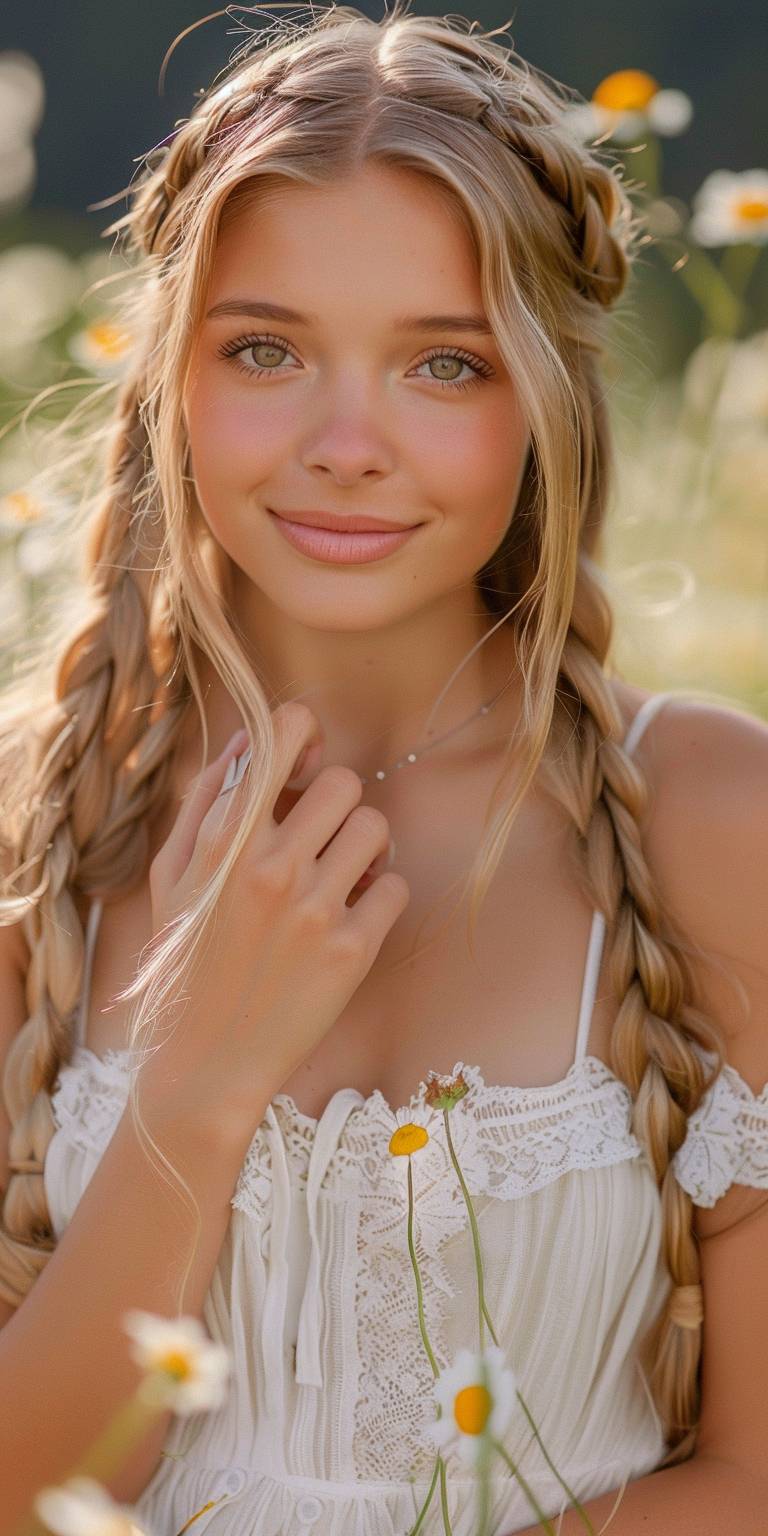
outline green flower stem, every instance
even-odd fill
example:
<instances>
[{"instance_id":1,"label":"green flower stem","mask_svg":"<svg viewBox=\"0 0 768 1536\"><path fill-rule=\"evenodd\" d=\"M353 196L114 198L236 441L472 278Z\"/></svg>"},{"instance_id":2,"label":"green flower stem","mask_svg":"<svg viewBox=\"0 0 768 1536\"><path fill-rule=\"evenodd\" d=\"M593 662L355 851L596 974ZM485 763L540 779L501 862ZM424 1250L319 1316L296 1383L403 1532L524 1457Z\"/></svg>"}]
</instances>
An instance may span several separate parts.
<instances>
[{"instance_id":1,"label":"green flower stem","mask_svg":"<svg viewBox=\"0 0 768 1536\"><path fill-rule=\"evenodd\" d=\"M732 334L737 330L743 314L743 303L734 292L718 266L710 258L701 247L693 246L688 249L688 260L678 265L679 257L674 258L673 267L700 307L705 321L703 339L709 334ZM658 247L669 260L669 253L662 241Z\"/></svg>"},{"instance_id":2,"label":"green flower stem","mask_svg":"<svg viewBox=\"0 0 768 1536\"><path fill-rule=\"evenodd\" d=\"M452 1528L448 1509L447 1496L446 1471L444 1460L439 1456L440 1489L441 1503L441 1507L445 1536L452 1536Z\"/></svg>"},{"instance_id":3,"label":"green flower stem","mask_svg":"<svg viewBox=\"0 0 768 1536\"><path fill-rule=\"evenodd\" d=\"M429 1490L424 1503L417 1517L416 1524L408 1531L408 1536L417 1536L425 1518L432 1500L435 1490L437 1482L441 1458L439 1454L436 1458L434 1471Z\"/></svg>"},{"instance_id":4,"label":"green flower stem","mask_svg":"<svg viewBox=\"0 0 768 1536\"><path fill-rule=\"evenodd\" d=\"M422 1339L435 1379L439 1377L439 1368L428 1337L423 1304L423 1288L414 1244L413 1233L414 1203L411 1154L408 1158L408 1246L416 1283L419 1326Z\"/></svg>"},{"instance_id":5,"label":"green flower stem","mask_svg":"<svg viewBox=\"0 0 768 1536\"><path fill-rule=\"evenodd\" d=\"M530 1424L535 1437L548 1464L562 1486L591 1536L596 1536L593 1525L587 1514L565 1480L561 1475L545 1448L538 1429L527 1405L519 1389L517 1389L517 1397Z\"/></svg>"},{"instance_id":6,"label":"green flower stem","mask_svg":"<svg viewBox=\"0 0 768 1536\"><path fill-rule=\"evenodd\" d=\"M489 1452L492 1447L484 1435L484 1442L480 1448L480 1454L477 1468L479 1475L478 1516L476 1536L487 1536L489 1521L490 1490L489 1485Z\"/></svg>"},{"instance_id":7,"label":"green flower stem","mask_svg":"<svg viewBox=\"0 0 768 1536\"><path fill-rule=\"evenodd\" d=\"M645 184L645 195L653 199L661 196L661 144L658 136L650 129L642 136L642 142L635 148L630 145L618 146L632 161L633 179L639 180L638 170L642 171Z\"/></svg>"},{"instance_id":8,"label":"green flower stem","mask_svg":"<svg viewBox=\"0 0 768 1536\"><path fill-rule=\"evenodd\" d=\"M496 1346L499 1347L499 1341L485 1303L483 1301L483 1309L484 1317L493 1341Z\"/></svg>"},{"instance_id":9,"label":"green flower stem","mask_svg":"<svg viewBox=\"0 0 768 1536\"><path fill-rule=\"evenodd\" d=\"M472 1201L456 1154L451 1135L449 1120L449 1111L444 1109L443 1114L447 1143L451 1160L457 1175L468 1214L471 1230L477 1276L480 1351L484 1349L484 1323L488 1322L490 1332L495 1344L499 1344L488 1315L484 1293L484 1277L478 1227Z\"/></svg>"},{"instance_id":10,"label":"green flower stem","mask_svg":"<svg viewBox=\"0 0 768 1536\"><path fill-rule=\"evenodd\" d=\"M741 241L727 245L721 262L721 274L744 308L746 303L746 294L753 271L763 247L755 241Z\"/></svg>"},{"instance_id":11,"label":"green flower stem","mask_svg":"<svg viewBox=\"0 0 768 1536\"><path fill-rule=\"evenodd\" d=\"M532 1491L521 1473L514 1463L504 1447L500 1442L494 1440L493 1445L513 1474L520 1482L535 1511L540 1522L549 1536L556 1536L556 1532L549 1519L545 1516Z\"/></svg>"}]
</instances>

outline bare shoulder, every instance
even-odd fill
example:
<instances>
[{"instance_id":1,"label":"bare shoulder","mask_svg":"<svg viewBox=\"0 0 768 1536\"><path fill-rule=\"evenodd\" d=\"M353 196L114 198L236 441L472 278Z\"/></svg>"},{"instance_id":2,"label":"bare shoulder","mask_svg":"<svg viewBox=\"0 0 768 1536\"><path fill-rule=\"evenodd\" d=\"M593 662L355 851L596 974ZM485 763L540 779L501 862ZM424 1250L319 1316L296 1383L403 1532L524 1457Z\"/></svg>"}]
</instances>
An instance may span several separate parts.
<instances>
[{"instance_id":1,"label":"bare shoulder","mask_svg":"<svg viewBox=\"0 0 768 1536\"><path fill-rule=\"evenodd\" d=\"M653 715L633 753L649 784L649 806L640 828L643 852L658 895L690 948L688 956L694 987L694 1003L722 1030L726 1059L756 1096L763 1092L768 1081L768 798L768 724L738 706L677 693ZM735 1184L712 1208L695 1209L695 1227L699 1238L713 1237L765 1205L765 1191ZM627 726L649 693L623 686L616 696ZM734 1253L731 1273L739 1264Z\"/></svg>"},{"instance_id":2,"label":"bare shoulder","mask_svg":"<svg viewBox=\"0 0 768 1536\"><path fill-rule=\"evenodd\" d=\"M695 694L677 694L655 713L633 753L645 773L650 789L648 809L641 828L643 847L650 870L668 910L703 956L696 975L701 987L700 1003L715 1011L724 1031L733 1044L733 1059L755 1092L768 1080L768 946L765 941L768 907L768 724L736 704L712 702ZM649 695L623 685L619 706L632 716Z\"/></svg>"}]
</instances>

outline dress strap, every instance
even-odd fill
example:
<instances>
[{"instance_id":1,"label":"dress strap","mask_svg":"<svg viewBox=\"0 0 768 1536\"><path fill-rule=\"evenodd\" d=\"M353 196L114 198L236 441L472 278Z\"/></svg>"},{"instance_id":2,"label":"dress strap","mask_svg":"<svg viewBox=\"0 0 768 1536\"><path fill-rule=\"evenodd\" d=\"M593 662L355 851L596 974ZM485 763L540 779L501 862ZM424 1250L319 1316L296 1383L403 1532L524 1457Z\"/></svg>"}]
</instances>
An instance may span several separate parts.
<instances>
[{"instance_id":1,"label":"dress strap","mask_svg":"<svg viewBox=\"0 0 768 1536\"><path fill-rule=\"evenodd\" d=\"M596 908L593 913L581 994L574 1063L579 1063L585 1056L594 1006L604 943L606 924L604 914ZM665 702L677 694L667 691L650 695L643 703L635 714L622 743L624 751L632 755L645 730Z\"/></svg>"},{"instance_id":2,"label":"dress strap","mask_svg":"<svg viewBox=\"0 0 768 1536\"><path fill-rule=\"evenodd\" d=\"M85 1044L90 997L93 958L97 933L103 908L103 901L96 897L91 903L86 926L83 977L80 1000L76 1021L75 1044L80 1047Z\"/></svg>"}]
</instances>

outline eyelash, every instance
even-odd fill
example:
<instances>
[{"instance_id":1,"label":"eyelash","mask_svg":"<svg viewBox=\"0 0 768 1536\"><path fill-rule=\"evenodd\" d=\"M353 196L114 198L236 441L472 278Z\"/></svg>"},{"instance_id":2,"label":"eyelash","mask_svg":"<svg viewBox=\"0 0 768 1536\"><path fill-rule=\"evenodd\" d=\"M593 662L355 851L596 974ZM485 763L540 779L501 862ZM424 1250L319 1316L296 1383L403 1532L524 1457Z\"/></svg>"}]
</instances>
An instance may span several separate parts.
<instances>
[{"instance_id":1,"label":"eyelash","mask_svg":"<svg viewBox=\"0 0 768 1536\"><path fill-rule=\"evenodd\" d=\"M262 345L270 345L288 352L292 351L285 340L270 333L257 336L247 335L226 343L218 349L219 356L232 359L241 372L252 378L280 372L281 368L268 368L258 365L249 367L238 361L240 354L250 348ZM421 366L436 357L449 356L463 362L473 370L474 378L462 380L431 380L444 388L457 390L469 388L492 376L493 371L487 363L462 349L434 347L422 358L417 366Z\"/></svg>"}]
</instances>

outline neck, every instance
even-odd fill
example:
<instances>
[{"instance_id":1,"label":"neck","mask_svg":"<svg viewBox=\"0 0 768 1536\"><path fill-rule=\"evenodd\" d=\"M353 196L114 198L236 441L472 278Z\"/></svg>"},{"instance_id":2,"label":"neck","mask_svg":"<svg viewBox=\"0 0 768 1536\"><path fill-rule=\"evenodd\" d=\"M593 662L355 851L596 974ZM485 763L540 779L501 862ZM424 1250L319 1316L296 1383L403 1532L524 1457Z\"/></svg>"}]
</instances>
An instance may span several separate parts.
<instances>
[{"instance_id":1,"label":"neck","mask_svg":"<svg viewBox=\"0 0 768 1536\"><path fill-rule=\"evenodd\" d=\"M274 632L255 663L271 708L289 700L303 700L318 718L324 733L323 763L344 763L372 782L365 789L376 789L376 771L391 768L411 751L426 752L424 763L455 762L502 737L508 739L518 725L522 709L522 688L511 627L505 624L491 633L494 621L485 613L470 613L443 634L444 645L437 648L425 629L421 646L411 621L407 636L390 635L391 647L378 644L380 636L301 631L289 649ZM221 750L241 722L237 707L206 657L196 649L212 756ZM409 763L395 774L401 779L418 769ZM481 706L496 699L491 711L483 716Z\"/></svg>"}]
</instances>

